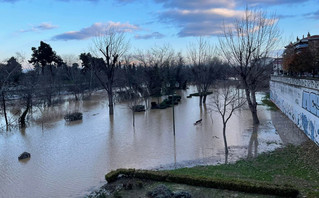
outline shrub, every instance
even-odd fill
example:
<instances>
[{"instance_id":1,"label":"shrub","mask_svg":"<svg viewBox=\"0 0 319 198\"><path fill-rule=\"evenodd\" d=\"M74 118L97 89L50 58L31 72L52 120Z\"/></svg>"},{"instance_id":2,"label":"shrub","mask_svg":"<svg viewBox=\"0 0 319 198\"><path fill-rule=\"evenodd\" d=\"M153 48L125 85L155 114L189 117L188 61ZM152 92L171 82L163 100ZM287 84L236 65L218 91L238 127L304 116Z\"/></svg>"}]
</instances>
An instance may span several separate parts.
<instances>
[{"instance_id":1,"label":"shrub","mask_svg":"<svg viewBox=\"0 0 319 198\"><path fill-rule=\"evenodd\" d=\"M144 170L137 170L135 173L134 177L141 179L146 179L160 181L166 181L166 179L168 176L168 174L163 172L152 171Z\"/></svg>"},{"instance_id":2,"label":"shrub","mask_svg":"<svg viewBox=\"0 0 319 198\"><path fill-rule=\"evenodd\" d=\"M120 171L118 170L114 170L116 171L112 171L106 174L105 176L105 180L109 183L113 182L117 180L118 176L120 173Z\"/></svg>"}]
</instances>

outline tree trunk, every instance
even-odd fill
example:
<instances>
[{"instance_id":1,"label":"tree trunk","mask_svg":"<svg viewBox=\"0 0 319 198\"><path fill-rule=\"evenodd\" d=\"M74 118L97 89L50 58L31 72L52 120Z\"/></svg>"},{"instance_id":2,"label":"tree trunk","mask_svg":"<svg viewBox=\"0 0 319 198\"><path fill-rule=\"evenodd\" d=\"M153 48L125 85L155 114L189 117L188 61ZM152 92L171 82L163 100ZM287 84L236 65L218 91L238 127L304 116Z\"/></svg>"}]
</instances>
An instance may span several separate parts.
<instances>
[{"instance_id":1,"label":"tree trunk","mask_svg":"<svg viewBox=\"0 0 319 198\"><path fill-rule=\"evenodd\" d=\"M245 90L247 102L253 118L253 124L258 124L260 123L258 117L257 112L257 108L256 97L255 92L253 92L251 93L247 87ZM251 99L252 96L253 102Z\"/></svg>"},{"instance_id":2,"label":"tree trunk","mask_svg":"<svg viewBox=\"0 0 319 198\"><path fill-rule=\"evenodd\" d=\"M47 99L47 103L49 107L52 105L52 100L53 84L53 80L51 75L49 78L49 88L48 88L45 86L47 96L46 95Z\"/></svg>"},{"instance_id":3,"label":"tree trunk","mask_svg":"<svg viewBox=\"0 0 319 198\"><path fill-rule=\"evenodd\" d=\"M228 148L226 136L226 122L223 121L223 134L225 149L225 155L228 155Z\"/></svg>"},{"instance_id":4,"label":"tree trunk","mask_svg":"<svg viewBox=\"0 0 319 198\"><path fill-rule=\"evenodd\" d=\"M6 111L6 105L4 91L2 91L2 103L4 115L6 124L6 129L8 132L9 126L9 124Z\"/></svg>"},{"instance_id":5,"label":"tree trunk","mask_svg":"<svg viewBox=\"0 0 319 198\"><path fill-rule=\"evenodd\" d=\"M75 99L77 101L78 101L78 97L77 93L74 93Z\"/></svg>"},{"instance_id":6,"label":"tree trunk","mask_svg":"<svg viewBox=\"0 0 319 198\"><path fill-rule=\"evenodd\" d=\"M133 123L133 129L135 126L135 111L136 110L132 109L132 113Z\"/></svg>"},{"instance_id":7,"label":"tree trunk","mask_svg":"<svg viewBox=\"0 0 319 198\"><path fill-rule=\"evenodd\" d=\"M31 104L31 95L28 95L27 98L27 103L25 111L23 112L19 119L19 121L21 128L24 128L26 126L25 119L28 112L30 108Z\"/></svg>"},{"instance_id":8,"label":"tree trunk","mask_svg":"<svg viewBox=\"0 0 319 198\"><path fill-rule=\"evenodd\" d=\"M92 92L92 83L93 75L93 71L91 67L90 71L90 75L89 86L89 98L91 96Z\"/></svg>"},{"instance_id":9,"label":"tree trunk","mask_svg":"<svg viewBox=\"0 0 319 198\"><path fill-rule=\"evenodd\" d=\"M114 113L113 97L113 92L111 91L109 91L108 94L109 106L108 104L109 108L109 115L113 115Z\"/></svg>"},{"instance_id":10,"label":"tree trunk","mask_svg":"<svg viewBox=\"0 0 319 198\"><path fill-rule=\"evenodd\" d=\"M260 123L259 119L257 115L257 108L256 95L255 91L252 91L251 93L252 99L253 109L252 113L253 119L254 124L258 124Z\"/></svg>"},{"instance_id":11,"label":"tree trunk","mask_svg":"<svg viewBox=\"0 0 319 198\"><path fill-rule=\"evenodd\" d=\"M203 97L203 104L205 104L206 103L207 95L206 93Z\"/></svg>"},{"instance_id":12,"label":"tree trunk","mask_svg":"<svg viewBox=\"0 0 319 198\"><path fill-rule=\"evenodd\" d=\"M254 125L253 128L253 132L252 132L248 147L248 154L247 158L257 157L258 149L258 125Z\"/></svg>"},{"instance_id":13,"label":"tree trunk","mask_svg":"<svg viewBox=\"0 0 319 198\"><path fill-rule=\"evenodd\" d=\"M199 101L199 105L202 106L203 97L201 93L200 92Z\"/></svg>"},{"instance_id":14,"label":"tree trunk","mask_svg":"<svg viewBox=\"0 0 319 198\"><path fill-rule=\"evenodd\" d=\"M50 107L52 103L52 98L51 93L52 92L48 93L47 98L48 106ZM51 89L51 88L50 87L50 89Z\"/></svg>"},{"instance_id":15,"label":"tree trunk","mask_svg":"<svg viewBox=\"0 0 319 198\"><path fill-rule=\"evenodd\" d=\"M149 106L148 103L148 99L145 97L144 99L145 107L147 110Z\"/></svg>"}]
</instances>

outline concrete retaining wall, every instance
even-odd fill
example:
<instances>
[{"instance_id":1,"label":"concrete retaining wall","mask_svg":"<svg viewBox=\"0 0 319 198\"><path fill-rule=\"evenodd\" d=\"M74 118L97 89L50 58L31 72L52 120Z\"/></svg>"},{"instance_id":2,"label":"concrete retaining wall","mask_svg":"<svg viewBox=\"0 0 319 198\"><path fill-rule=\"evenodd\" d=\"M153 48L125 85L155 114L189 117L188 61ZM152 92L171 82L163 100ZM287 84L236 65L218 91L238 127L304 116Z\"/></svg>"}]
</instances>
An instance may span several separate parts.
<instances>
[{"instance_id":1,"label":"concrete retaining wall","mask_svg":"<svg viewBox=\"0 0 319 198\"><path fill-rule=\"evenodd\" d=\"M304 131L306 135L318 145L319 145L319 81L313 80L300 79L277 76L272 76L270 83L270 98L278 107L284 113L302 130Z\"/></svg>"}]
</instances>

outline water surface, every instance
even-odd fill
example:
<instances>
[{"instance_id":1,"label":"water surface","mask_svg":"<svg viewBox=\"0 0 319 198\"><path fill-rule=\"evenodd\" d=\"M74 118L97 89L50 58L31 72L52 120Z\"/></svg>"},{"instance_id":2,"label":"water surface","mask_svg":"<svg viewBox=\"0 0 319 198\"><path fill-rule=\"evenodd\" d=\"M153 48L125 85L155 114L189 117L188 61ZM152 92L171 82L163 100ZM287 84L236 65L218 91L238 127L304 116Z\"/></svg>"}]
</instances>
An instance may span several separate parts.
<instances>
[{"instance_id":1,"label":"water surface","mask_svg":"<svg viewBox=\"0 0 319 198\"><path fill-rule=\"evenodd\" d=\"M192 88L185 92L181 92L182 98L181 103L175 107L176 137L173 136L172 123L172 108L161 110L148 110L143 113L136 113L135 130L132 126L132 115L126 103L116 103L114 117L109 117L105 93L98 93L92 99L79 102L67 101L52 108L35 112L28 128L21 131L17 129L0 133L0 197L81 197L105 183L103 174L118 168L136 168L151 169L172 168L184 166L191 166L197 164L210 164L223 163L225 159L222 135L222 125L220 116L215 112L210 116L207 107L200 108L196 96L187 100L186 95L196 91ZM259 153L280 147L282 142L272 123L270 111L263 106L258 106L258 112L262 124L258 128L253 128L250 112L247 108L241 109L230 119L227 129L227 137L230 150L229 161L232 162L240 158L253 157ZM83 111L83 121L68 124L63 119L63 115L74 110ZM17 158L24 151L30 152L32 156L30 160L19 162ZM194 121L203 119L200 125L194 126ZM258 94L259 100L263 94Z\"/></svg>"}]
</instances>

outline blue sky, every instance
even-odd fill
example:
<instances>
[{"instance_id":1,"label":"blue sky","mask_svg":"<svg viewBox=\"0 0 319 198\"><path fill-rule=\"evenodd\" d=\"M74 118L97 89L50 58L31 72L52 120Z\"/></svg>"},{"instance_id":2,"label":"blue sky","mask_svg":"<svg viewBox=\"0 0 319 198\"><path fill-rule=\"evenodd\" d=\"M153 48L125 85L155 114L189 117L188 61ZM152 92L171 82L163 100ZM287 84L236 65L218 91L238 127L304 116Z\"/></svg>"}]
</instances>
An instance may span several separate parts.
<instances>
[{"instance_id":1,"label":"blue sky","mask_svg":"<svg viewBox=\"0 0 319 198\"><path fill-rule=\"evenodd\" d=\"M24 55L26 59L30 59L31 53L31 47L38 47L41 40L51 45L58 55L78 55L83 52L89 52L93 37L97 31L102 31L108 26L115 26L126 32L131 42L131 51L138 49L147 49L155 45L169 44L177 51L181 51L185 53L187 44L193 41L199 36L206 36L218 46L217 36L221 31L220 27L223 22L230 23L239 17L247 5L251 8L258 8L263 9L270 13L275 13L280 18L279 25L282 32L282 41L289 43L297 37L301 37L309 32L313 35L319 33L319 0L201 0L146 0L142 1L134 0L0 0L0 61L4 61L19 52Z\"/></svg>"}]
</instances>

